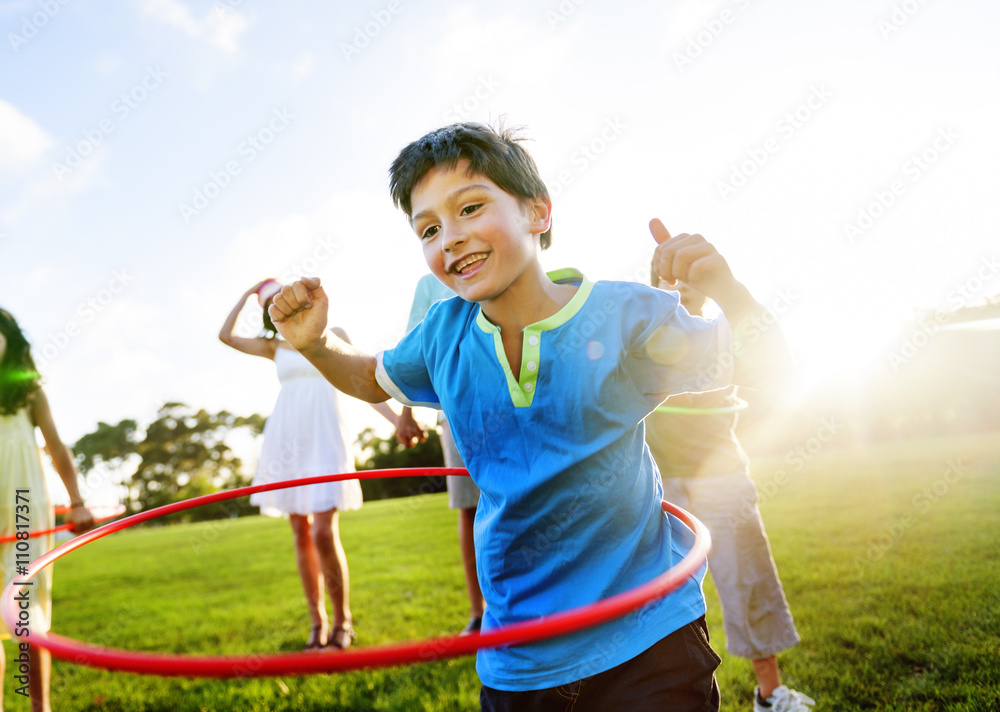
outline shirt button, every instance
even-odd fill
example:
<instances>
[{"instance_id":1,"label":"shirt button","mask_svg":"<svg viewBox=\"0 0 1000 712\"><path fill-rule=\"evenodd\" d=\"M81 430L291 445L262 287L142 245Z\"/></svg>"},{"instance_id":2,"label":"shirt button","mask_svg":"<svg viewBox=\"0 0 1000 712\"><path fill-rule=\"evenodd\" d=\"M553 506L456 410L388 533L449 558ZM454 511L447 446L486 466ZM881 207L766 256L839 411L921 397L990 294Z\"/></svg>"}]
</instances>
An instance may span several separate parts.
<instances>
[{"instance_id":1,"label":"shirt button","mask_svg":"<svg viewBox=\"0 0 1000 712\"><path fill-rule=\"evenodd\" d=\"M539 340L537 336L533 335L529 337L528 342L531 346L537 346L539 342Z\"/></svg>"},{"instance_id":2,"label":"shirt button","mask_svg":"<svg viewBox=\"0 0 1000 712\"><path fill-rule=\"evenodd\" d=\"M534 385L534 384L530 382L525 384L524 389L527 393L533 391Z\"/></svg>"},{"instance_id":3,"label":"shirt button","mask_svg":"<svg viewBox=\"0 0 1000 712\"><path fill-rule=\"evenodd\" d=\"M529 372L533 372L537 369L537 365L536 362L530 361L526 364L527 369Z\"/></svg>"}]
</instances>

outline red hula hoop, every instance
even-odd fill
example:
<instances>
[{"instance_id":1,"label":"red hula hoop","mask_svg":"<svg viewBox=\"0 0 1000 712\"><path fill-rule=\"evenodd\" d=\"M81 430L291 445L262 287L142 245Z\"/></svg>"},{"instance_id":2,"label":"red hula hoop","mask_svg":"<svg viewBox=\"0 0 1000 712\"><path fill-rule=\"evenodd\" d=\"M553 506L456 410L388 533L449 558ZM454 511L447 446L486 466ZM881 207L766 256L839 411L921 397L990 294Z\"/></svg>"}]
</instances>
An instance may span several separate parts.
<instances>
[{"instance_id":1,"label":"red hula hoop","mask_svg":"<svg viewBox=\"0 0 1000 712\"><path fill-rule=\"evenodd\" d=\"M479 648L528 643L571 633L621 617L671 592L697 571L706 560L710 545L710 533L701 522L681 508L664 501L663 510L677 517L695 532L695 544L681 562L647 583L590 605L468 636L450 636L327 654L311 652L267 655L203 656L139 652L96 646L50 632L31 631L31 643L49 650L54 658L99 668L143 674L200 678L226 678L293 675L383 667L425 662L475 653ZM132 515L81 535L41 556L30 564L23 580L9 582L0 599L0 613L9 631L17 628L18 612L14 598L15 588L25 584L44 567L79 547L115 532L158 517L195 507L261 492L349 479L369 479L435 475L468 476L463 468L399 468L328 475L257 485L201 496Z\"/></svg>"},{"instance_id":2,"label":"red hula hoop","mask_svg":"<svg viewBox=\"0 0 1000 712\"><path fill-rule=\"evenodd\" d=\"M110 510L108 514L93 518L94 522L98 523L110 520L119 516L125 512L126 507L122 504L111 506L96 506L89 509L94 510ZM32 538L39 537L55 533L61 531L69 531L73 527L69 522L46 530L30 532L27 538ZM17 538L16 533L5 537L0 537L0 543L14 542ZM55 514L67 514L70 508L63 506L55 506Z\"/></svg>"}]
</instances>

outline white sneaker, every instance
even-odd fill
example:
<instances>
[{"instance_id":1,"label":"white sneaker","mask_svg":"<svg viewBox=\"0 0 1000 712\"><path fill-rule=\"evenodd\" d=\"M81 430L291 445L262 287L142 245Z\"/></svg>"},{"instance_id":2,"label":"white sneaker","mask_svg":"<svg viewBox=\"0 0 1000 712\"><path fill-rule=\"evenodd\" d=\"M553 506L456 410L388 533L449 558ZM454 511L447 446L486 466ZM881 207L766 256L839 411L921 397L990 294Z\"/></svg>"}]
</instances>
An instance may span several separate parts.
<instances>
[{"instance_id":1,"label":"white sneaker","mask_svg":"<svg viewBox=\"0 0 1000 712\"><path fill-rule=\"evenodd\" d=\"M776 688L767 700L769 706L761 705L759 701L759 688L754 688L754 712L812 712L809 707L816 704L814 700L803 694L782 685Z\"/></svg>"}]
</instances>

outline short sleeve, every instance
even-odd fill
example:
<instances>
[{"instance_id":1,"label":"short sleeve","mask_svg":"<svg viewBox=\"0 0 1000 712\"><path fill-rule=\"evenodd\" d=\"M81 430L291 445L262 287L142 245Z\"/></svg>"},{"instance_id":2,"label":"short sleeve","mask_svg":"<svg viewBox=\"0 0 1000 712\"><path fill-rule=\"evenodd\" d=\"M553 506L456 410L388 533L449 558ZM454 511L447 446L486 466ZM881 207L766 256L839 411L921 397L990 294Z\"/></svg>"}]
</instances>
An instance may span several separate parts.
<instances>
[{"instance_id":1,"label":"short sleeve","mask_svg":"<svg viewBox=\"0 0 1000 712\"><path fill-rule=\"evenodd\" d=\"M425 321L420 321L394 348L377 354L376 379L381 387L394 399L410 407L421 406L440 408L438 397L432 384L424 346L425 333Z\"/></svg>"},{"instance_id":2,"label":"short sleeve","mask_svg":"<svg viewBox=\"0 0 1000 712\"><path fill-rule=\"evenodd\" d=\"M723 316L711 321L690 314L680 305L677 293L643 287L635 296L635 309L630 311L633 316L626 335L629 357L627 361L630 374L637 389L653 408L669 396L679 393L708 391L726 387L732 383L734 362L731 328Z\"/></svg>"}]
</instances>

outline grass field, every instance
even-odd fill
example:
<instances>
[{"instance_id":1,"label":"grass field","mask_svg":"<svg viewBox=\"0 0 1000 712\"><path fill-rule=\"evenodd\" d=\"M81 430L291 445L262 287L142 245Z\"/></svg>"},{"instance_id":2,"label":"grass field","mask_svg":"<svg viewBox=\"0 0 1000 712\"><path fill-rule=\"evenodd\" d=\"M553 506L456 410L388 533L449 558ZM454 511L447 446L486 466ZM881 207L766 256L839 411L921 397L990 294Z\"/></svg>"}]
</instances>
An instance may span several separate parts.
<instances>
[{"instance_id":1,"label":"grass field","mask_svg":"<svg viewBox=\"0 0 1000 712\"><path fill-rule=\"evenodd\" d=\"M817 698L820 710L998 710L1000 702L1000 436L991 435L874 447L863 451L821 450L797 472L779 457L754 461L754 475L762 494L761 507L781 577L803 642L780 657L786 683ZM308 624L286 521L256 518L121 532L72 553L56 565L54 631L89 642L134 650L230 654L298 651L307 634ZM66 711L255 710L478 710L478 682L472 657L437 663L348 674L214 681L117 674L55 661L52 685L54 710ZM375 502L342 517L342 535L350 560L353 610L362 646L447 634L465 625L466 605L453 515L442 494L415 498ZM724 658L718 674L725 710L749 710L753 684L750 662L726 656L719 607L709 578L706 584L713 644ZM9 665L4 681L5 710L29 709L25 699L15 695Z\"/></svg>"}]
</instances>

